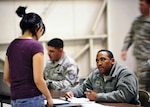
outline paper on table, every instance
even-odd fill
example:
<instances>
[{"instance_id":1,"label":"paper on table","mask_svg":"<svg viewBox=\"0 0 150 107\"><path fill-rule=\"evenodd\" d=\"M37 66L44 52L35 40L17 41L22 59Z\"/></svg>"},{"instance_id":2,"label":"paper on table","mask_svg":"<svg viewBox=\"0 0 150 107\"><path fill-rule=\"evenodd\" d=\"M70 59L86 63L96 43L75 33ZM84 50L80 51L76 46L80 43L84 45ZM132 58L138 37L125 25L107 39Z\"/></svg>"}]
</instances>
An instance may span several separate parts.
<instances>
[{"instance_id":1,"label":"paper on table","mask_svg":"<svg viewBox=\"0 0 150 107\"><path fill-rule=\"evenodd\" d=\"M69 104L69 102L64 100L58 99L53 99L53 104L56 105ZM45 104L47 104L47 100L45 100Z\"/></svg>"},{"instance_id":2,"label":"paper on table","mask_svg":"<svg viewBox=\"0 0 150 107\"><path fill-rule=\"evenodd\" d=\"M113 107L111 106L107 106L93 102L89 103L86 103L80 105L83 107Z\"/></svg>"},{"instance_id":3,"label":"paper on table","mask_svg":"<svg viewBox=\"0 0 150 107\"><path fill-rule=\"evenodd\" d=\"M91 101L87 98L80 98L72 97L74 98L69 98L68 101L70 101L72 103L86 103Z\"/></svg>"},{"instance_id":4,"label":"paper on table","mask_svg":"<svg viewBox=\"0 0 150 107\"><path fill-rule=\"evenodd\" d=\"M63 98L59 99L53 99L53 104L55 105L59 105L72 104L79 104L83 107L92 107L90 106L95 107L113 107L111 106L107 106L100 104L96 103L93 101L91 101L87 98L78 98L74 97L69 99L67 100L69 101L65 101L64 98L62 99ZM47 100L45 100L45 104L47 104Z\"/></svg>"},{"instance_id":5,"label":"paper on table","mask_svg":"<svg viewBox=\"0 0 150 107\"><path fill-rule=\"evenodd\" d=\"M87 98L78 98L74 97L67 100L71 102L69 103L75 103L83 105L81 106L84 107L110 107L112 106L107 106L100 104L94 102L96 101L91 101Z\"/></svg>"}]
</instances>

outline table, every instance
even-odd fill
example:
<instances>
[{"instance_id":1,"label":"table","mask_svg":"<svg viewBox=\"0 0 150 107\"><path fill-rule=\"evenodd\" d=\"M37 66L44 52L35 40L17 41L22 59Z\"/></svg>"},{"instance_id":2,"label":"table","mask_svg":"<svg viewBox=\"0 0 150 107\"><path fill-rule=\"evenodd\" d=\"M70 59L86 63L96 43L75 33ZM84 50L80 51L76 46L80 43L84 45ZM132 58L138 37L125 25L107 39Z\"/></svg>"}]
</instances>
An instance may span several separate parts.
<instances>
[{"instance_id":1,"label":"table","mask_svg":"<svg viewBox=\"0 0 150 107\"><path fill-rule=\"evenodd\" d=\"M140 106L135 105L124 103L98 103L100 104L108 106L121 107L142 107ZM64 97L65 96L65 92L60 91L56 90L50 90L52 98L57 98ZM1 107L3 107L3 104L1 103L5 103L10 104L10 98L11 97L7 96L0 95L0 97ZM74 104L76 105L72 104L71 103L71 107L80 107L80 105L76 104L78 105ZM67 106L62 106L65 107L69 107L69 105L65 105Z\"/></svg>"},{"instance_id":2,"label":"table","mask_svg":"<svg viewBox=\"0 0 150 107\"><path fill-rule=\"evenodd\" d=\"M100 104L108 106L121 107L142 107L140 106L131 104L123 103L98 103ZM65 92L60 91L56 90L50 90L51 94L53 98L57 98L64 97L65 96ZM68 106L62 106L65 107L70 107ZM78 107L79 107L81 106L76 106ZM75 107L75 106L71 106L74 107Z\"/></svg>"},{"instance_id":3,"label":"table","mask_svg":"<svg viewBox=\"0 0 150 107\"><path fill-rule=\"evenodd\" d=\"M108 106L119 107L143 107L141 106L131 104L123 103L100 103L100 104Z\"/></svg>"}]
</instances>

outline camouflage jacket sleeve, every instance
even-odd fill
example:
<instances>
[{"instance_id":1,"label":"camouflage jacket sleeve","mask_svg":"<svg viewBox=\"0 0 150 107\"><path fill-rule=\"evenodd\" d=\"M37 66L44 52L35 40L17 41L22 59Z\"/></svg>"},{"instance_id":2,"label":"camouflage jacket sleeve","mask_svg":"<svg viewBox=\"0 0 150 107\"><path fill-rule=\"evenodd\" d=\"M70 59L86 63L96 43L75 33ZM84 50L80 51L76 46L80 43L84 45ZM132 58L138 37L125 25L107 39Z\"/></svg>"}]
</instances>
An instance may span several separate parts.
<instances>
[{"instance_id":1,"label":"camouflage jacket sleeve","mask_svg":"<svg viewBox=\"0 0 150 107\"><path fill-rule=\"evenodd\" d=\"M122 50L128 50L128 49L132 44L133 42L134 30L133 30L135 25L133 21L133 23L130 29L130 30L127 35L124 39L124 42Z\"/></svg>"},{"instance_id":2,"label":"camouflage jacket sleeve","mask_svg":"<svg viewBox=\"0 0 150 107\"><path fill-rule=\"evenodd\" d=\"M53 71L49 66L49 65L46 66L44 72L44 77L46 81L49 88L59 90L65 90L69 89L69 88L74 86L78 79L78 67L76 65L70 64L68 65L63 65L57 68L58 67L54 68L57 69Z\"/></svg>"}]
</instances>

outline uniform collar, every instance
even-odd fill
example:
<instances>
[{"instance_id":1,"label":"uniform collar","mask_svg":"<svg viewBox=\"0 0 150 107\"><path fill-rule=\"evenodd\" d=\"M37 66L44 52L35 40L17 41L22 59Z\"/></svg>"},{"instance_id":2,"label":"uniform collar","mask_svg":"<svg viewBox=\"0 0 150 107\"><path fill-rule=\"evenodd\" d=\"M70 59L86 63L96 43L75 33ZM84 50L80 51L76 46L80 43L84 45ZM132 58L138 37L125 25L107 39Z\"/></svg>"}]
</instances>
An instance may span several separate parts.
<instances>
[{"instance_id":1,"label":"uniform collar","mask_svg":"<svg viewBox=\"0 0 150 107\"><path fill-rule=\"evenodd\" d=\"M57 61L53 61L52 63L54 66L55 67L63 64L64 60L65 60L66 54L64 53L61 58Z\"/></svg>"},{"instance_id":2,"label":"uniform collar","mask_svg":"<svg viewBox=\"0 0 150 107\"><path fill-rule=\"evenodd\" d=\"M144 17L146 16L141 15L139 18L141 21L148 22L150 23L150 16Z\"/></svg>"}]
</instances>

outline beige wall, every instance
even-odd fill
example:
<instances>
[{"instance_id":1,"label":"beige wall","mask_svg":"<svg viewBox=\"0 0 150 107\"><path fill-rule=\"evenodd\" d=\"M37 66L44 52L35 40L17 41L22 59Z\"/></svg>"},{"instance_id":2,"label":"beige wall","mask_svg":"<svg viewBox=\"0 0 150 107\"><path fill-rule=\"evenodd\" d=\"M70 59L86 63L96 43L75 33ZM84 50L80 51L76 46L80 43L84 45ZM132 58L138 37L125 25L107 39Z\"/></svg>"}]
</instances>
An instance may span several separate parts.
<instances>
[{"instance_id":1,"label":"beige wall","mask_svg":"<svg viewBox=\"0 0 150 107\"><path fill-rule=\"evenodd\" d=\"M129 28L131 23L134 18L138 13L137 4L138 6L138 0L107 0L107 7L104 6L104 0L39 0L35 1L25 0L15 0L9 1L0 1L0 15L1 19L0 22L2 26L0 26L0 57L2 59L4 59L6 49L10 41L17 37L21 35L19 24L20 19L15 13L16 8L20 5L28 6L27 12L35 12L42 16L43 19L46 26L46 32L44 36L40 39L45 49L45 64L48 58L46 48L46 42L54 37L59 37L63 39L65 43L65 52L67 53L76 60L79 66L80 71L79 76L82 77L86 77L91 71L95 66L95 60L96 52L100 49L108 47L111 51L112 50L117 60L122 63L129 65L134 61L129 59L129 61L123 62L120 57L120 52L123 41L123 39ZM132 57L131 53L128 57ZM131 67L134 68L134 63ZM102 12L101 9L105 9Z\"/></svg>"},{"instance_id":2,"label":"beige wall","mask_svg":"<svg viewBox=\"0 0 150 107\"><path fill-rule=\"evenodd\" d=\"M132 54L132 49L133 45L129 50L128 53L127 57L128 56L126 61L123 61L121 58L121 51L123 44L124 37L125 37L129 30L133 21L139 14L138 5L138 1L140 0L109 0L108 5L108 13L107 11L108 17L108 49L109 49L113 52L116 59L119 62L130 67L133 70L135 70L135 63L134 56Z\"/></svg>"}]
</instances>

